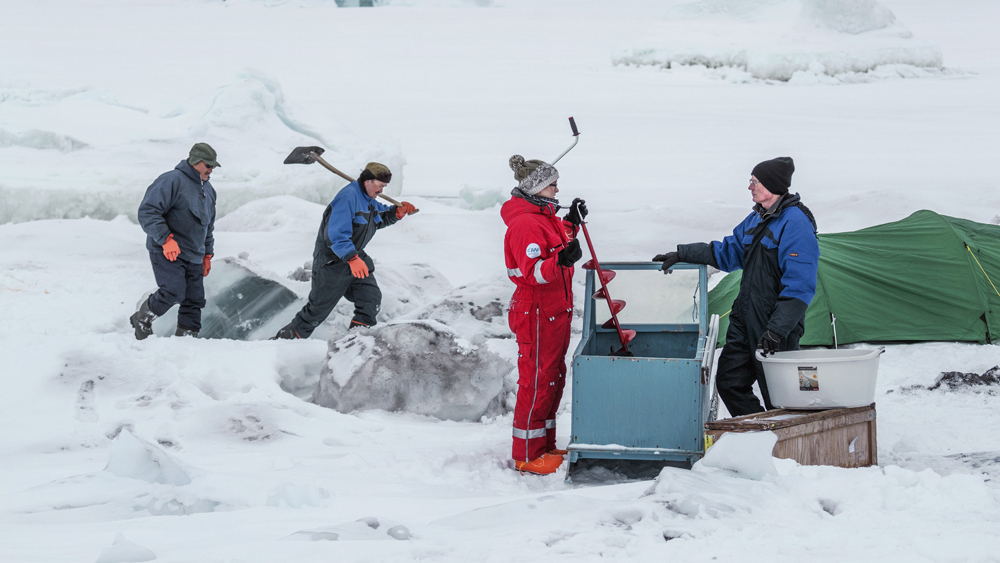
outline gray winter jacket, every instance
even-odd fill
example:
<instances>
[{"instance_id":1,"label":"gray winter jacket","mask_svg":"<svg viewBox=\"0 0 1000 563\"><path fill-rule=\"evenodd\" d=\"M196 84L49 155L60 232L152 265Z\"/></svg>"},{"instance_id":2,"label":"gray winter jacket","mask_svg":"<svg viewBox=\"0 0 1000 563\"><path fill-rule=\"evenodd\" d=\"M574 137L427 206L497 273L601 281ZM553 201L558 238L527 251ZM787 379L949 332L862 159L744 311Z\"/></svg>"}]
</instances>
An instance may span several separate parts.
<instances>
[{"instance_id":1,"label":"gray winter jacket","mask_svg":"<svg viewBox=\"0 0 1000 563\"><path fill-rule=\"evenodd\" d=\"M214 224L216 216L216 193L209 181L202 181L199 172L183 159L174 169L158 177L148 188L138 210L138 220L147 237L146 247L151 252L161 252L168 235L172 234L180 249L180 259L192 262L200 262L205 254L214 254Z\"/></svg>"}]
</instances>

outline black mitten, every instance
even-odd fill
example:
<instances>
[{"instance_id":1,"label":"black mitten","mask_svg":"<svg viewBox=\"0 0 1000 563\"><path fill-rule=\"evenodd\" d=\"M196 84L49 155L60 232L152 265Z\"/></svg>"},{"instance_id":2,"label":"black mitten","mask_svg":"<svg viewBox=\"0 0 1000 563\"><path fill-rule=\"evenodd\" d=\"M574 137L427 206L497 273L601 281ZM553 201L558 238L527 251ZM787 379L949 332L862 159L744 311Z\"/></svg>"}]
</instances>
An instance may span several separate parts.
<instances>
[{"instance_id":1,"label":"black mitten","mask_svg":"<svg viewBox=\"0 0 1000 563\"><path fill-rule=\"evenodd\" d=\"M572 267L576 262L582 258L583 253L578 239L574 239L567 244L558 254L558 265L565 267Z\"/></svg>"}]
</instances>

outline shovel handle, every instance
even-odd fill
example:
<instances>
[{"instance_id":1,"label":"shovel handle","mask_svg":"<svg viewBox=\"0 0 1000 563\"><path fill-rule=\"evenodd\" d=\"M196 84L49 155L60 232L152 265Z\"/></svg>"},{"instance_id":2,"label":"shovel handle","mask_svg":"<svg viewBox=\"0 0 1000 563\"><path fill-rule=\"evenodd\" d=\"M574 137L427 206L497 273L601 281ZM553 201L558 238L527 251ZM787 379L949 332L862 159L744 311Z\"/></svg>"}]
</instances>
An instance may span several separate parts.
<instances>
[{"instance_id":1,"label":"shovel handle","mask_svg":"<svg viewBox=\"0 0 1000 563\"><path fill-rule=\"evenodd\" d=\"M347 175L331 165L324 159L313 151L312 155L321 165L337 175L351 182L355 181L355 179Z\"/></svg>"},{"instance_id":2,"label":"shovel handle","mask_svg":"<svg viewBox=\"0 0 1000 563\"><path fill-rule=\"evenodd\" d=\"M331 165L319 155L312 153L317 162L332 172L345 179L351 182L355 181L355 178L350 177ZM397 206L401 206L400 202L384 194L377 194L382 198ZM419 209L415 209L412 214L419 212Z\"/></svg>"}]
</instances>

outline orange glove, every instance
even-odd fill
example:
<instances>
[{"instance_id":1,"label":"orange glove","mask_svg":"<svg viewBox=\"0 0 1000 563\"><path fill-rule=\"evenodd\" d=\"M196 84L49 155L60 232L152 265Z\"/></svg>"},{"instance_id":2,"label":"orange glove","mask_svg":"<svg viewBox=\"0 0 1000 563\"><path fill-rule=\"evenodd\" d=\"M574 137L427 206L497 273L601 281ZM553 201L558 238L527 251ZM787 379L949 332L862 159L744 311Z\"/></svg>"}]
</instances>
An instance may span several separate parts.
<instances>
[{"instance_id":1,"label":"orange glove","mask_svg":"<svg viewBox=\"0 0 1000 563\"><path fill-rule=\"evenodd\" d=\"M405 215L412 214L416 210L415 206L408 202L404 201L397 207L396 213L397 219L402 219Z\"/></svg>"},{"instance_id":2,"label":"orange glove","mask_svg":"<svg viewBox=\"0 0 1000 563\"><path fill-rule=\"evenodd\" d=\"M360 279L366 278L369 274L369 270L366 263L361 259L359 255L355 255L348 263L350 267L352 275L357 278Z\"/></svg>"},{"instance_id":3,"label":"orange glove","mask_svg":"<svg viewBox=\"0 0 1000 563\"><path fill-rule=\"evenodd\" d=\"M204 255L203 260L203 276L209 275L211 268L211 261L212 255Z\"/></svg>"},{"instance_id":4,"label":"orange glove","mask_svg":"<svg viewBox=\"0 0 1000 563\"><path fill-rule=\"evenodd\" d=\"M175 241L172 234L169 234L165 242L162 246L163 253L168 260L172 262L176 260L180 253L179 245Z\"/></svg>"}]
</instances>

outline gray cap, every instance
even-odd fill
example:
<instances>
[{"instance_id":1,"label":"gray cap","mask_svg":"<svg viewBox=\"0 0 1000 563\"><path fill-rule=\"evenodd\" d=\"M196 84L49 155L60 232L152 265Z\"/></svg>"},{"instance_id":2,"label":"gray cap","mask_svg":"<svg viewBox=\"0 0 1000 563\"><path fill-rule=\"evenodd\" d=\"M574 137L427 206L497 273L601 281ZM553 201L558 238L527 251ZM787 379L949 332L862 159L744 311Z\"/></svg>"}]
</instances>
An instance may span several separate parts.
<instances>
[{"instance_id":1,"label":"gray cap","mask_svg":"<svg viewBox=\"0 0 1000 563\"><path fill-rule=\"evenodd\" d=\"M221 166L216 159L217 155L216 151L207 143L200 142L193 145L190 151L187 161L192 167L199 162L203 162L207 165L214 168Z\"/></svg>"}]
</instances>

